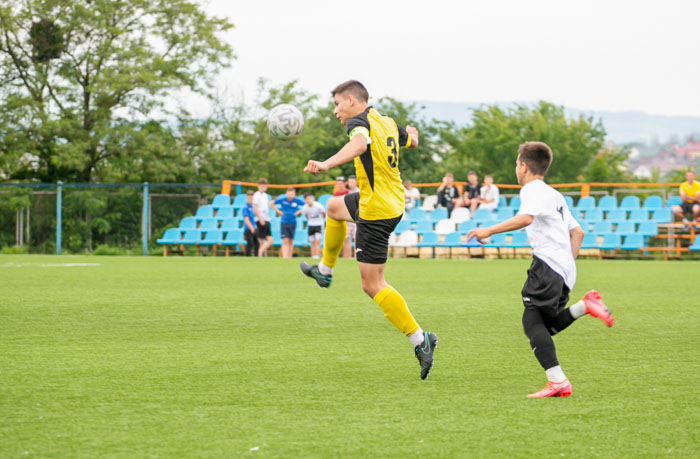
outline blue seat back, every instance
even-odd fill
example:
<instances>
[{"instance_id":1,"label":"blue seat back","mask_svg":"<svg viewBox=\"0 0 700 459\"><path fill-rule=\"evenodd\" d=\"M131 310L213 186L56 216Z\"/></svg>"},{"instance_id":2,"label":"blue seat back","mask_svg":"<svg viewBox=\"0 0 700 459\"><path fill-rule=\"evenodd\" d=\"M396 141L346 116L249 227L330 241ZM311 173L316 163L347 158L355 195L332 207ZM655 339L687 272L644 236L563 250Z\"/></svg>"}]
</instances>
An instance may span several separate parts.
<instances>
[{"instance_id":1,"label":"blue seat back","mask_svg":"<svg viewBox=\"0 0 700 459\"><path fill-rule=\"evenodd\" d=\"M572 197L567 195L564 195L564 198L566 203L570 210L571 212L574 208L574 201Z\"/></svg>"},{"instance_id":2,"label":"blue seat back","mask_svg":"<svg viewBox=\"0 0 700 459\"><path fill-rule=\"evenodd\" d=\"M452 232L445 235L445 236L442 243L443 245L452 246L457 246L461 245L462 241L461 239L462 235L460 233L456 232Z\"/></svg>"},{"instance_id":3,"label":"blue seat back","mask_svg":"<svg viewBox=\"0 0 700 459\"><path fill-rule=\"evenodd\" d=\"M594 224L598 222L603 220L603 213L602 209L598 208L593 208L595 209L590 209L585 212L584 221L590 224Z\"/></svg>"},{"instance_id":4,"label":"blue seat back","mask_svg":"<svg viewBox=\"0 0 700 459\"><path fill-rule=\"evenodd\" d=\"M503 207L496 210L496 219L499 221L504 221L509 219L513 217L514 213L513 209Z\"/></svg>"},{"instance_id":5,"label":"blue seat back","mask_svg":"<svg viewBox=\"0 0 700 459\"><path fill-rule=\"evenodd\" d=\"M603 196L598 203L597 208L604 212L610 211L618 207L616 197L612 196Z\"/></svg>"},{"instance_id":6,"label":"blue seat back","mask_svg":"<svg viewBox=\"0 0 700 459\"><path fill-rule=\"evenodd\" d=\"M215 208L226 207L231 205L230 197L231 196L222 194L217 194L214 198L212 202L212 206Z\"/></svg>"},{"instance_id":7,"label":"blue seat back","mask_svg":"<svg viewBox=\"0 0 700 459\"><path fill-rule=\"evenodd\" d=\"M502 233L497 233L489 237L488 242L484 245L487 247L506 247L506 234ZM467 242L471 242L475 241L475 237L473 240Z\"/></svg>"},{"instance_id":8,"label":"blue seat back","mask_svg":"<svg viewBox=\"0 0 700 459\"><path fill-rule=\"evenodd\" d=\"M424 210L420 208L415 208L410 212L409 216L409 220L414 223L420 221L428 220L428 216L425 210Z\"/></svg>"},{"instance_id":9,"label":"blue seat back","mask_svg":"<svg viewBox=\"0 0 700 459\"><path fill-rule=\"evenodd\" d=\"M593 230L593 234L598 235L604 235L612 233L612 225L610 221L600 221L595 224Z\"/></svg>"},{"instance_id":10,"label":"blue seat back","mask_svg":"<svg viewBox=\"0 0 700 459\"><path fill-rule=\"evenodd\" d=\"M198 208L195 217L198 219L206 218L210 218L214 216L214 210L212 206L210 205L206 205Z\"/></svg>"},{"instance_id":11,"label":"blue seat back","mask_svg":"<svg viewBox=\"0 0 700 459\"><path fill-rule=\"evenodd\" d=\"M180 240L181 232L179 228L168 228L164 233L162 238L157 241L158 244L171 244L176 242Z\"/></svg>"},{"instance_id":12,"label":"blue seat back","mask_svg":"<svg viewBox=\"0 0 700 459\"><path fill-rule=\"evenodd\" d=\"M410 222L407 220L401 220L394 229L394 233L397 234L401 234L402 232L410 230L411 228Z\"/></svg>"},{"instance_id":13,"label":"blue seat back","mask_svg":"<svg viewBox=\"0 0 700 459\"><path fill-rule=\"evenodd\" d=\"M622 235L626 235L633 234L635 231L635 226L633 222L629 221L624 221L617 224L614 233L617 234Z\"/></svg>"},{"instance_id":14,"label":"blue seat back","mask_svg":"<svg viewBox=\"0 0 700 459\"><path fill-rule=\"evenodd\" d=\"M642 207L646 209L651 209L649 210L663 208L663 202L661 197L659 196L650 196L645 199Z\"/></svg>"},{"instance_id":15,"label":"blue seat back","mask_svg":"<svg viewBox=\"0 0 700 459\"><path fill-rule=\"evenodd\" d=\"M640 223L637 233L647 237L652 236L656 236L658 233L658 228L656 223L652 221L647 221Z\"/></svg>"},{"instance_id":16,"label":"blue seat back","mask_svg":"<svg viewBox=\"0 0 700 459\"><path fill-rule=\"evenodd\" d=\"M237 229L233 229L235 230L226 231L223 241L226 244L239 244L244 242L244 237L243 230Z\"/></svg>"},{"instance_id":17,"label":"blue seat back","mask_svg":"<svg viewBox=\"0 0 700 459\"><path fill-rule=\"evenodd\" d=\"M189 245L198 244L201 240L201 230L186 230L180 243L185 245Z\"/></svg>"},{"instance_id":18,"label":"blue seat back","mask_svg":"<svg viewBox=\"0 0 700 459\"><path fill-rule=\"evenodd\" d=\"M512 235L510 242L507 245L507 247L516 248L523 248L529 246L527 235L525 232L517 232Z\"/></svg>"},{"instance_id":19,"label":"blue seat back","mask_svg":"<svg viewBox=\"0 0 700 459\"><path fill-rule=\"evenodd\" d=\"M429 217L432 222L437 222L444 219L447 219L447 209L445 208L435 208L431 213L430 211Z\"/></svg>"},{"instance_id":20,"label":"blue seat back","mask_svg":"<svg viewBox=\"0 0 700 459\"><path fill-rule=\"evenodd\" d=\"M581 211L586 211L584 210L595 208L595 199L591 196L587 196L579 199L578 203L575 208Z\"/></svg>"},{"instance_id":21,"label":"blue seat back","mask_svg":"<svg viewBox=\"0 0 700 459\"><path fill-rule=\"evenodd\" d=\"M214 218L203 218L201 221L199 228L202 231L217 229L218 229L218 223L216 219Z\"/></svg>"},{"instance_id":22,"label":"blue seat back","mask_svg":"<svg viewBox=\"0 0 700 459\"><path fill-rule=\"evenodd\" d=\"M222 231L217 229L211 229L213 230L209 230L204 233L204 237L202 242L207 243L217 244L221 242L222 240Z\"/></svg>"},{"instance_id":23,"label":"blue seat back","mask_svg":"<svg viewBox=\"0 0 700 459\"><path fill-rule=\"evenodd\" d=\"M664 208L662 209L657 209L652 212L652 221L658 224L668 223L672 221L672 213L670 208Z\"/></svg>"},{"instance_id":24,"label":"blue seat back","mask_svg":"<svg viewBox=\"0 0 700 459\"><path fill-rule=\"evenodd\" d=\"M219 208L218 209L216 213L216 217L218 220L222 220L226 218L229 218L234 216L233 211L233 207L229 206L223 206Z\"/></svg>"},{"instance_id":25,"label":"blue seat back","mask_svg":"<svg viewBox=\"0 0 700 459\"><path fill-rule=\"evenodd\" d=\"M430 221L420 221L416 223L414 230L419 235L433 232L433 223Z\"/></svg>"},{"instance_id":26,"label":"blue seat back","mask_svg":"<svg viewBox=\"0 0 700 459\"><path fill-rule=\"evenodd\" d=\"M467 220L459 224L458 229L459 232L464 234L477 227L477 223L475 221L471 220Z\"/></svg>"},{"instance_id":27,"label":"blue seat back","mask_svg":"<svg viewBox=\"0 0 700 459\"><path fill-rule=\"evenodd\" d=\"M621 247L622 249L635 250L644 247L644 243L643 236L639 234L631 234L626 236L624 242Z\"/></svg>"},{"instance_id":28,"label":"blue seat back","mask_svg":"<svg viewBox=\"0 0 700 459\"><path fill-rule=\"evenodd\" d=\"M621 238L619 234L605 234L602 241L599 245L599 248L604 249L610 249L610 250L619 248L621 244Z\"/></svg>"},{"instance_id":29,"label":"blue seat back","mask_svg":"<svg viewBox=\"0 0 700 459\"><path fill-rule=\"evenodd\" d=\"M184 231L190 229L196 229L197 225L197 222L195 217L184 217L180 222L179 226L180 230Z\"/></svg>"},{"instance_id":30,"label":"blue seat back","mask_svg":"<svg viewBox=\"0 0 700 459\"><path fill-rule=\"evenodd\" d=\"M308 246L309 244L308 237L308 233L305 231L296 231L294 237L293 241L293 245L299 247Z\"/></svg>"},{"instance_id":31,"label":"blue seat back","mask_svg":"<svg viewBox=\"0 0 700 459\"><path fill-rule=\"evenodd\" d=\"M507 207L515 211L516 213L518 209L519 210L521 201L519 196L513 196L510 200Z\"/></svg>"},{"instance_id":32,"label":"blue seat back","mask_svg":"<svg viewBox=\"0 0 700 459\"><path fill-rule=\"evenodd\" d=\"M682 203L682 199L678 196L671 196L667 199L666 206L668 209L672 206L676 205L680 206Z\"/></svg>"},{"instance_id":33,"label":"blue seat back","mask_svg":"<svg viewBox=\"0 0 700 459\"><path fill-rule=\"evenodd\" d=\"M324 194L320 196L319 197L317 200L320 204L324 206L325 209L328 200L333 197L331 194Z\"/></svg>"},{"instance_id":34,"label":"blue seat back","mask_svg":"<svg viewBox=\"0 0 700 459\"><path fill-rule=\"evenodd\" d=\"M581 248L584 249L592 249L597 247L597 235L592 233L585 233L582 241Z\"/></svg>"},{"instance_id":35,"label":"blue seat back","mask_svg":"<svg viewBox=\"0 0 700 459\"><path fill-rule=\"evenodd\" d=\"M438 243L438 234L437 234L433 232L429 232L431 233L426 233L422 235L419 246L420 245L431 246L437 245Z\"/></svg>"},{"instance_id":36,"label":"blue seat back","mask_svg":"<svg viewBox=\"0 0 700 459\"><path fill-rule=\"evenodd\" d=\"M478 208L474 213L471 219L477 222L482 222L495 221L495 215L492 211L488 209Z\"/></svg>"},{"instance_id":37,"label":"blue seat back","mask_svg":"<svg viewBox=\"0 0 700 459\"><path fill-rule=\"evenodd\" d=\"M240 228L240 220L237 218L233 217L229 217L222 220L220 229L225 230L223 231L228 231Z\"/></svg>"},{"instance_id":38,"label":"blue seat back","mask_svg":"<svg viewBox=\"0 0 700 459\"><path fill-rule=\"evenodd\" d=\"M246 194L242 193L237 195L236 195L234 199L233 200L232 207L235 209L241 209L245 206L246 202Z\"/></svg>"},{"instance_id":39,"label":"blue seat back","mask_svg":"<svg viewBox=\"0 0 700 459\"><path fill-rule=\"evenodd\" d=\"M619 208L629 211L640 208L640 200L638 196L626 196L621 200Z\"/></svg>"},{"instance_id":40,"label":"blue seat back","mask_svg":"<svg viewBox=\"0 0 700 459\"><path fill-rule=\"evenodd\" d=\"M636 209L631 212L629 219L629 221L636 223L641 223L649 220L649 213L648 209L643 208L645 209Z\"/></svg>"},{"instance_id":41,"label":"blue seat back","mask_svg":"<svg viewBox=\"0 0 700 459\"><path fill-rule=\"evenodd\" d=\"M507 200L505 196L500 196L499 194L499 202L497 207L500 208L507 207Z\"/></svg>"},{"instance_id":42,"label":"blue seat back","mask_svg":"<svg viewBox=\"0 0 700 459\"><path fill-rule=\"evenodd\" d=\"M627 220L626 215L626 211L620 208L618 208L609 212L606 218L607 221L614 223L619 223Z\"/></svg>"}]
</instances>

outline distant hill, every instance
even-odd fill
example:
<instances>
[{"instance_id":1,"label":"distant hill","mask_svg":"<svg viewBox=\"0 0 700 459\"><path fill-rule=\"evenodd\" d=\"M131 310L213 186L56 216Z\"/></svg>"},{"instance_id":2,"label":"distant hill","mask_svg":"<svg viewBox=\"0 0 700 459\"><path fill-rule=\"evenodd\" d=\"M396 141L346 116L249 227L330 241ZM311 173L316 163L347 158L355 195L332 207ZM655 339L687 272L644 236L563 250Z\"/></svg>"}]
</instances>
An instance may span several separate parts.
<instances>
[{"instance_id":1,"label":"distant hill","mask_svg":"<svg viewBox=\"0 0 700 459\"><path fill-rule=\"evenodd\" d=\"M681 142L690 135L700 133L700 117L682 116L670 116L656 115L639 112L588 111L565 107L565 111L569 116L577 117L581 114L592 116L596 119L601 119L610 140L618 144L636 142L642 142L647 143L655 140L664 142L673 137L677 137ZM424 114L427 119L435 119L447 121L453 121L459 125L464 125L470 123L472 110L484 104L463 102L444 102L417 100L412 102L425 107ZM511 107L516 104L498 104L505 108ZM523 102L524 105L532 105L532 102Z\"/></svg>"}]
</instances>

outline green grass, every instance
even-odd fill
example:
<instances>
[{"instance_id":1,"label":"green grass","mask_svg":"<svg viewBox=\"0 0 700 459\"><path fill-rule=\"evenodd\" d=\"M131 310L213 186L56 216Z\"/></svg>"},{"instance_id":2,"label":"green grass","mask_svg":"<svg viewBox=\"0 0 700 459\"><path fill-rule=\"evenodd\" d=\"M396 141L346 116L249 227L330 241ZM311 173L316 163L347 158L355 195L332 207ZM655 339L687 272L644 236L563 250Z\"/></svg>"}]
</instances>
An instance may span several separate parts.
<instances>
[{"instance_id":1,"label":"green grass","mask_svg":"<svg viewBox=\"0 0 700 459\"><path fill-rule=\"evenodd\" d=\"M575 390L570 398L529 400L524 395L541 388L546 382L522 332L520 292L528 260L474 261L391 260L387 266L388 279L404 296L420 324L440 337L435 366L428 380L422 382L410 343L384 319L378 307L361 292L356 264L341 260L331 290L319 290L297 271L297 260L222 258L65 257L10 255L0 257L0 457L195 456L327 457L332 456L548 456L587 457L598 456L696 456L700 450L700 387L697 380L700 363L700 263L692 262L580 261L574 299L592 287L599 289L618 320L612 329L586 316L555 339L560 361ZM95 263L99 266L45 266L64 263Z\"/></svg>"}]
</instances>

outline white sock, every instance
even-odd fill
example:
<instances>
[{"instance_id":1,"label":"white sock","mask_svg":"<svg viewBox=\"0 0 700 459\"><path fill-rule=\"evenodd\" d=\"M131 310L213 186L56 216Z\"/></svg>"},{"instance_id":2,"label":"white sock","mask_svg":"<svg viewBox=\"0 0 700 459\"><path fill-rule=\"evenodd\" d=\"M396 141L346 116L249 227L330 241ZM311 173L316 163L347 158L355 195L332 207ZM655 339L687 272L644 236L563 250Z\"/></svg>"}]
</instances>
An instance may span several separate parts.
<instances>
[{"instance_id":1,"label":"white sock","mask_svg":"<svg viewBox=\"0 0 700 459\"><path fill-rule=\"evenodd\" d=\"M558 364L557 366L545 370L547 377L548 381L552 382L557 383L563 382L566 378L566 377L561 368Z\"/></svg>"},{"instance_id":2,"label":"white sock","mask_svg":"<svg viewBox=\"0 0 700 459\"><path fill-rule=\"evenodd\" d=\"M582 316L586 314L586 309L583 300L579 300L578 302L574 304L569 307L569 311L574 319L577 319Z\"/></svg>"},{"instance_id":3,"label":"white sock","mask_svg":"<svg viewBox=\"0 0 700 459\"><path fill-rule=\"evenodd\" d=\"M321 262L318 264L318 268L321 273L322 274L328 276L328 275L332 275L333 271L333 268L329 267L328 267Z\"/></svg>"},{"instance_id":4,"label":"white sock","mask_svg":"<svg viewBox=\"0 0 700 459\"><path fill-rule=\"evenodd\" d=\"M409 338L413 346L419 346L423 344L424 340L424 331L419 327L416 331L409 336Z\"/></svg>"}]
</instances>

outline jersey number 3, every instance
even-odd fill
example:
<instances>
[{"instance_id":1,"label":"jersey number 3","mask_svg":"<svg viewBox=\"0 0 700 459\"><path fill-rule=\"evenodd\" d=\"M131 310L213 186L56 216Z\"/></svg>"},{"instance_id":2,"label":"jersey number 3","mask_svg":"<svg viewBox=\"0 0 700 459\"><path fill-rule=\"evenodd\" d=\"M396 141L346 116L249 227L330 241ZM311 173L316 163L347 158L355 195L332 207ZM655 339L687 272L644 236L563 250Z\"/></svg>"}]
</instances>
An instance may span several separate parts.
<instances>
[{"instance_id":1,"label":"jersey number 3","mask_svg":"<svg viewBox=\"0 0 700 459\"><path fill-rule=\"evenodd\" d=\"M387 145L390 149L391 155L387 157L388 161L391 168L396 168L398 165L398 150L396 142L393 137L387 137Z\"/></svg>"}]
</instances>

